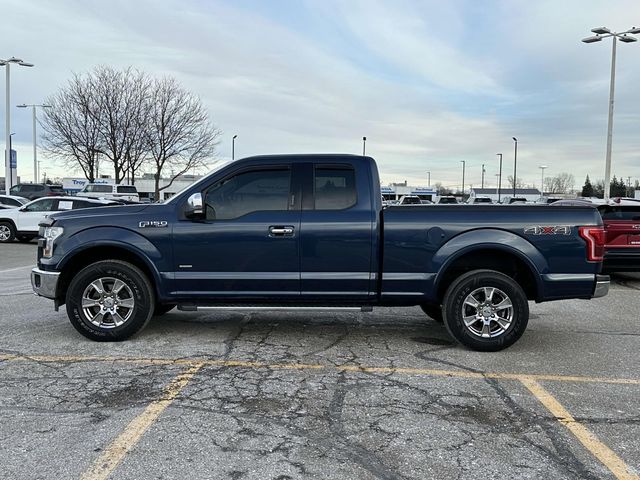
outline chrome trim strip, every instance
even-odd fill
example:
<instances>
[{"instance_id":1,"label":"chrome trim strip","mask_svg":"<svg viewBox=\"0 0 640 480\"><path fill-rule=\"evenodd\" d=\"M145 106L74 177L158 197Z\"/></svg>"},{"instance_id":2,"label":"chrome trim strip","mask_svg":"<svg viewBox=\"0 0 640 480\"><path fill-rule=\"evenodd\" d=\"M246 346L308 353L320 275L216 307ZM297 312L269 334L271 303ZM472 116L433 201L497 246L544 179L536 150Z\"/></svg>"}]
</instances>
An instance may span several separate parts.
<instances>
[{"instance_id":1,"label":"chrome trim strip","mask_svg":"<svg viewBox=\"0 0 640 480\"><path fill-rule=\"evenodd\" d=\"M175 273L175 280L223 280L227 279L248 280L299 280L300 276L298 272L199 272L195 271L191 272L179 271Z\"/></svg>"},{"instance_id":2,"label":"chrome trim strip","mask_svg":"<svg viewBox=\"0 0 640 480\"><path fill-rule=\"evenodd\" d=\"M300 291L208 291L210 290L202 291L195 291L189 290L187 291L174 291L170 294L187 296L196 295L202 295L231 296L244 296L248 295L251 296L274 295L300 296Z\"/></svg>"},{"instance_id":3,"label":"chrome trim strip","mask_svg":"<svg viewBox=\"0 0 640 480\"><path fill-rule=\"evenodd\" d=\"M418 292L383 292L382 295L385 296L424 296L424 293Z\"/></svg>"},{"instance_id":4,"label":"chrome trim strip","mask_svg":"<svg viewBox=\"0 0 640 480\"><path fill-rule=\"evenodd\" d=\"M301 272L301 280L369 280L371 274L368 272Z\"/></svg>"},{"instance_id":5,"label":"chrome trim strip","mask_svg":"<svg viewBox=\"0 0 640 480\"><path fill-rule=\"evenodd\" d=\"M580 281L589 282L595 280L595 274L570 274L558 273L556 274L543 274L542 276L544 281L553 282L571 282Z\"/></svg>"},{"instance_id":6,"label":"chrome trim strip","mask_svg":"<svg viewBox=\"0 0 640 480\"><path fill-rule=\"evenodd\" d=\"M435 273L420 273L398 272L393 273L382 273L382 281L389 280L424 280L429 280L435 277Z\"/></svg>"}]
</instances>

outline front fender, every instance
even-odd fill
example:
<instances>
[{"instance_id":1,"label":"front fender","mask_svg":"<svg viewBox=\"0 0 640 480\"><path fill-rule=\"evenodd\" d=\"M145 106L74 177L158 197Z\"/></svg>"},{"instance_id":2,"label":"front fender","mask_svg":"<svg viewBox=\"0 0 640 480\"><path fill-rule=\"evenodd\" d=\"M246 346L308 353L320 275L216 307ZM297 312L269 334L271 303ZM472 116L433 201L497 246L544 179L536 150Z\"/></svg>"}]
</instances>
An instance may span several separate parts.
<instances>
[{"instance_id":1,"label":"front fender","mask_svg":"<svg viewBox=\"0 0 640 480\"><path fill-rule=\"evenodd\" d=\"M67 263L76 255L86 250L98 247L116 247L127 251L137 256L146 265L153 276L154 283L158 286L162 284L160 272L169 272L170 259L163 255L159 248L148 239L138 233L125 228L112 226L88 228L72 235L56 246L55 256L59 258L54 269L61 272Z\"/></svg>"},{"instance_id":2,"label":"front fender","mask_svg":"<svg viewBox=\"0 0 640 480\"><path fill-rule=\"evenodd\" d=\"M468 231L453 238L441 246L436 252L432 259L433 271L437 272L435 282L435 288L439 289L439 284L449 266L463 255L475 251L486 249L502 251L514 255L524 262L532 270L539 292L543 284L541 275L549 271L548 262L542 253L532 244L525 239L513 233L503 230L487 228Z\"/></svg>"}]
</instances>

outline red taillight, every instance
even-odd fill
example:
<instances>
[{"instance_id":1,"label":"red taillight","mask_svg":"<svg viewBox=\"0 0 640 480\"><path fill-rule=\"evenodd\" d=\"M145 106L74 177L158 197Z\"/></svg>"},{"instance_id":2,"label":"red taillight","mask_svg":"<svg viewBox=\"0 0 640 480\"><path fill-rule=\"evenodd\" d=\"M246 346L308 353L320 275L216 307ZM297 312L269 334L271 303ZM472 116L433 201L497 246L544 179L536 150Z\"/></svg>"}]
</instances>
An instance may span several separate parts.
<instances>
[{"instance_id":1,"label":"red taillight","mask_svg":"<svg viewBox=\"0 0 640 480\"><path fill-rule=\"evenodd\" d=\"M587 261L598 262L604 261L603 260L605 241L605 232L604 228L600 226L601 227L579 227L579 234L587 243Z\"/></svg>"}]
</instances>

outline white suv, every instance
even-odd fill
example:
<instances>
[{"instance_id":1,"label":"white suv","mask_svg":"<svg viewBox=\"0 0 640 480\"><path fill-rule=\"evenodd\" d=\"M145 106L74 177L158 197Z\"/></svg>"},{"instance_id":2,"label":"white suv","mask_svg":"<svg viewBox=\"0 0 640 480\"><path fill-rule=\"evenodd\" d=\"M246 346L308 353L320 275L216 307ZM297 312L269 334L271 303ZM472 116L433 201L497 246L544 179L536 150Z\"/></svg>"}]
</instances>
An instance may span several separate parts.
<instances>
[{"instance_id":1,"label":"white suv","mask_svg":"<svg viewBox=\"0 0 640 480\"><path fill-rule=\"evenodd\" d=\"M135 186L125 185L102 184L88 183L81 191L77 193L77 196L82 197L98 198L139 202L139 195Z\"/></svg>"}]
</instances>

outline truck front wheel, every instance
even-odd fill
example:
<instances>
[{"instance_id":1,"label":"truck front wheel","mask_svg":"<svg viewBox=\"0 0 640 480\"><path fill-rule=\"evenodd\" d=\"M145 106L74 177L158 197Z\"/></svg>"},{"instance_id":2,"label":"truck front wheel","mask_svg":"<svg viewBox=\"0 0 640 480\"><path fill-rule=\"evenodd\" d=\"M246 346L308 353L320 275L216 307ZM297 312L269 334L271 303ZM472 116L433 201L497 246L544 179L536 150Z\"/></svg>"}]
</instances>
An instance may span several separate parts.
<instances>
[{"instance_id":1,"label":"truck front wheel","mask_svg":"<svg viewBox=\"0 0 640 480\"><path fill-rule=\"evenodd\" d=\"M153 313L155 304L154 293L152 286L145 274L132 264L117 260L108 260L95 263L84 268L74 277L69 286L66 297L66 307L68 316L72 324L81 334L90 339L98 341L118 341L125 340L139 331L147 324Z\"/></svg>"},{"instance_id":2,"label":"truck front wheel","mask_svg":"<svg viewBox=\"0 0 640 480\"><path fill-rule=\"evenodd\" d=\"M443 303L443 314L447 330L459 342L472 349L480 351L497 351L509 347L521 337L527 326L529 316L528 301L526 295L520 286L511 278L501 273L490 270L476 270L464 274L451 284L446 292Z\"/></svg>"}]
</instances>

